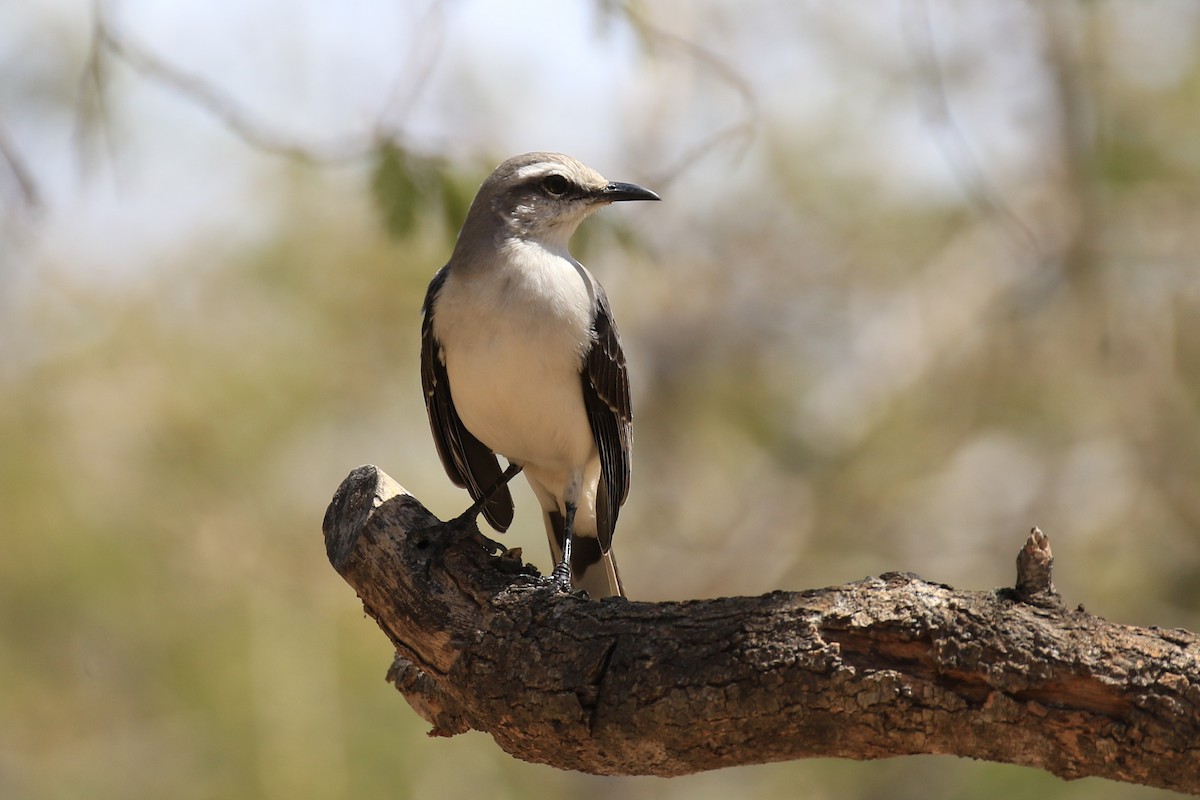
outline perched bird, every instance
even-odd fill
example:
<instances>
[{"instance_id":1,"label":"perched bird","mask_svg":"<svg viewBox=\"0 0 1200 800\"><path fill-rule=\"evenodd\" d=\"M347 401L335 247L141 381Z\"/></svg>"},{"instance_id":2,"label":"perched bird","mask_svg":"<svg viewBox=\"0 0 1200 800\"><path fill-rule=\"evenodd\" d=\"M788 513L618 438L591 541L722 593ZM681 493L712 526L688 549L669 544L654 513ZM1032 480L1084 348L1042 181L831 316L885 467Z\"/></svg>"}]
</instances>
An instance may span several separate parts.
<instances>
[{"instance_id":1,"label":"perched bird","mask_svg":"<svg viewBox=\"0 0 1200 800\"><path fill-rule=\"evenodd\" d=\"M541 505L555 567L552 575L562 589L584 590L592 598L624 594L611 547L613 531L629 489L632 436L630 397L625 358L604 289L568 251L568 241L584 218L612 201L659 200L657 194L636 184L611 182L580 162L562 154L535 152L505 160L482 184L470 208L449 261L431 280L423 307L421 375L430 424L439 455L452 482L467 489L476 504L467 513L481 513L501 533L512 523L514 507L506 482L522 469ZM495 454L504 455L510 466L502 473Z\"/></svg>"}]
</instances>

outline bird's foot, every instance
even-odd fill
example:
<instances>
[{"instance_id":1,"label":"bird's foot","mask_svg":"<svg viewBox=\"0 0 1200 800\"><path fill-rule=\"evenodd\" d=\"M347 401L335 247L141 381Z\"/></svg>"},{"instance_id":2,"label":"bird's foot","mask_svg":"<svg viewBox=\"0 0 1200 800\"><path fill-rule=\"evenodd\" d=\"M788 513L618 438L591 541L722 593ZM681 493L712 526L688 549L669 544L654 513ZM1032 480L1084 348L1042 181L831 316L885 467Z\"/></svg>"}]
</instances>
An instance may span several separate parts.
<instances>
[{"instance_id":1,"label":"bird's foot","mask_svg":"<svg viewBox=\"0 0 1200 800\"><path fill-rule=\"evenodd\" d=\"M490 555L497 555L506 551L504 546L482 534L478 522L478 511L473 507L468 509L458 516L449 520L443 524L447 534L442 537L443 549L448 548L451 544L464 538L470 537L487 550Z\"/></svg>"},{"instance_id":2,"label":"bird's foot","mask_svg":"<svg viewBox=\"0 0 1200 800\"><path fill-rule=\"evenodd\" d=\"M570 567L567 561L565 560L555 566L550 577L556 589L564 593L571 593L573 592L570 574Z\"/></svg>"},{"instance_id":3,"label":"bird's foot","mask_svg":"<svg viewBox=\"0 0 1200 800\"><path fill-rule=\"evenodd\" d=\"M506 547L483 535L479 530L476 518L469 512L446 521L413 531L411 535L416 537L417 548L428 553L423 572L428 576L434 569L444 569L446 555L452 547L465 539L471 539L490 554L494 556L506 551Z\"/></svg>"}]
</instances>

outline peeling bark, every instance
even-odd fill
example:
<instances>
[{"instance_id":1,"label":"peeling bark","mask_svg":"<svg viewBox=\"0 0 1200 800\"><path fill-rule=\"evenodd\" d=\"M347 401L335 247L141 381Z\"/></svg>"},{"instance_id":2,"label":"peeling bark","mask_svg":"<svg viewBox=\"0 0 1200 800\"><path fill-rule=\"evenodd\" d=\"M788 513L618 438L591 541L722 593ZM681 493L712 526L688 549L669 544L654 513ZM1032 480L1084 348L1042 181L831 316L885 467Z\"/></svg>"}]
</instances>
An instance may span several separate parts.
<instances>
[{"instance_id":1,"label":"peeling bark","mask_svg":"<svg viewBox=\"0 0 1200 800\"><path fill-rule=\"evenodd\" d=\"M374 467L360 467L343 482L326 513L324 528L329 558L397 649L389 679L439 736L480 729L516 758L597 774L671 776L736 765L822 756L870 759L917 753L943 753L1040 768L1065 778L1097 776L1200 794L1200 637L1190 632L1118 625L1063 605L1052 587L1050 541L1036 528L1018 558L1017 587L990 592L969 592L895 573L826 589L699 601L644 603L612 598L597 602L558 592L532 568L467 525L440 522L400 486Z\"/></svg>"}]
</instances>

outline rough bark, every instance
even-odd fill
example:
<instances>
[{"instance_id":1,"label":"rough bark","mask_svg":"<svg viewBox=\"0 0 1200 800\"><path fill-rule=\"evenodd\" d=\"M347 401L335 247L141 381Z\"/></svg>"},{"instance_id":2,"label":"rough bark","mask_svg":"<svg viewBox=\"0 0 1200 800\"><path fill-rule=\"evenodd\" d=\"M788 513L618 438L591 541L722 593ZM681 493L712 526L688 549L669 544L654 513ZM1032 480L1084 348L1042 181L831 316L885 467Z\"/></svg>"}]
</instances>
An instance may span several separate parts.
<instances>
[{"instance_id":1,"label":"rough bark","mask_svg":"<svg viewBox=\"0 0 1200 800\"><path fill-rule=\"evenodd\" d=\"M556 592L534 569L480 534L472 522L441 523L399 485L374 467L360 467L343 482L326 513L324 529L329 559L397 648L388 677L439 736L480 729L516 758L597 774L670 776L723 767L818 756L870 759L917 753L943 753L1041 768L1068 779L1093 775L1200 794L1200 637L1190 632L1118 625L1063 605L1052 587L1050 543L1036 528L1018 557L1017 589L963 591L895 572L828 589L682 602L593 601Z\"/></svg>"}]
</instances>

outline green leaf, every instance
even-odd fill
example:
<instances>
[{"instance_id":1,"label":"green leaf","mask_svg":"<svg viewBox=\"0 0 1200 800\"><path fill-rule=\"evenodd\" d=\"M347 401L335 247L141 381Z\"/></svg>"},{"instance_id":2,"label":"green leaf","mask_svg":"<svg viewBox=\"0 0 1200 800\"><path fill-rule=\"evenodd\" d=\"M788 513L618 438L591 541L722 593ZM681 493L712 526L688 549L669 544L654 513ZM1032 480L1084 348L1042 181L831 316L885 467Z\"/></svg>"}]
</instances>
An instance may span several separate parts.
<instances>
[{"instance_id":1,"label":"green leaf","mask_svg":"<svg viewBox=\"0 0 1200 800\"><path fill-rule=\"evenodd\" d=\"M416 163L403 149L390 142L381 146L371 178L371 193L385 229L392 236L399 239L407 238L414 230L421 203L427 194L423 189L420 172L423 165Z\"/></svg>"}]
</instances>

